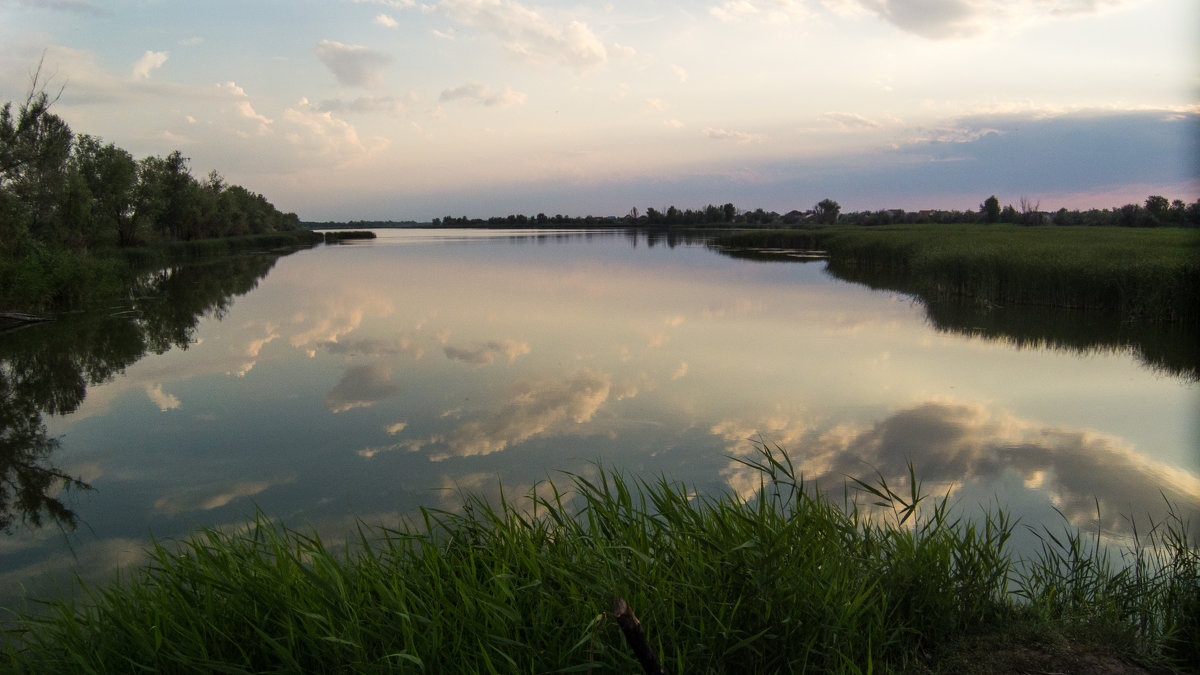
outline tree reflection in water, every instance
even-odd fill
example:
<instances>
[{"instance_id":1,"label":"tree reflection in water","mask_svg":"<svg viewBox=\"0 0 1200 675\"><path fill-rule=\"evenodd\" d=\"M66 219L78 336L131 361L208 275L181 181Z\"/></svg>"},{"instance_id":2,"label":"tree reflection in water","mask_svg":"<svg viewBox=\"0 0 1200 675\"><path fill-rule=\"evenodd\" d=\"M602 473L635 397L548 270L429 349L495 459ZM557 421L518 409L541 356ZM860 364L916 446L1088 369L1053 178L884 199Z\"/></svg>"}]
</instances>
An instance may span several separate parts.
<instances>
[{"instance_id":1,"label":"tree reflection in water","mask_svg":"<svg viewBox=\"0 0 1200 675\"><path fill-rule=\"evenodd\" d=\"M75 529L79 519L66 498L72 491L89 490L90 485L54 466L53 455L60 443L48 434L43 416L71 414L83 403L88 387L111 380L148 353L161 354L173 348L187 349L202 318L222 319L236 297L251 292L272 268L281 254L256 253L168 266L144 273L131 281L125 298L106 311L73 315L0 335L0 528L10 535L18 524L36 528L51 523L65 529Z\"/></svg>"}]
</instances>

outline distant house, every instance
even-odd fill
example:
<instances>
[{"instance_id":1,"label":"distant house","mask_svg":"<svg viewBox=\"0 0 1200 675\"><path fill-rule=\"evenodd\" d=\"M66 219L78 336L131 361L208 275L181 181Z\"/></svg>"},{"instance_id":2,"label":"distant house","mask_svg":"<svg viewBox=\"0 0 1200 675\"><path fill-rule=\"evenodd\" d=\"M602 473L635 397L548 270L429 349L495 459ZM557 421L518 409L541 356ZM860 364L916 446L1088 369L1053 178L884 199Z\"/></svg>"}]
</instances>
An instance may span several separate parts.
<instances>
[{"instance_id":1,"label":"distant house","mask_svg":"<svg viewBox=\"0 0 1200 675\"><path fill-rule=\"evenodd\" d=\"M782 216L782 221L784 224L793 225L803 223L813 218L814 212L810 210L806 211L792 210Z\"/></svg>"}]
</instances>

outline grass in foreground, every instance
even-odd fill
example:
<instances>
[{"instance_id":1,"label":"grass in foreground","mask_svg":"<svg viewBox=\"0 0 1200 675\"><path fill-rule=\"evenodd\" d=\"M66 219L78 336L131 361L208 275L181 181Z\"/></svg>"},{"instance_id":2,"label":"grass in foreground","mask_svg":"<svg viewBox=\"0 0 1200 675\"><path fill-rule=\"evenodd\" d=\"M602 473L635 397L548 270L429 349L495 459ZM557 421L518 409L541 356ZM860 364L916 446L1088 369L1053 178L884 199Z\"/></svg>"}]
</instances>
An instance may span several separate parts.
<instances>
[{"instance_id":1,"label":"grass in foreground","mask_svg":"<svg viewBox=\"0 0 1200 675\"><path fill-rule=\"evenodd\" d=\"M967 296L987 303L1112 310L1132 319L1200 323L1200 230L1169 228L1142 229L1110 227L1025 227L1010 225L894 225L877 227L841 226L810 230L777 230L737 233L717 240L717 246L737 248L808 248L828 251L833 271L853 277L856 269L877 269L903 272L912 279L915 292L928 296Z\"/></svg>"},{"instance_id":2,"label":"grass in foreground","mask_svg":"<svg viewBox=\"0 0 1200 675\"><path fill-rule=\"evenodd\" d=\"M25 617L6 648L7 666L17 672L635 672L639 669L608 612L617 596L629 600L667 672L929 672L954 661L954 650L964 636L1008 634L1033 625L1038 635L1090 634L1145 662L1195 664L1200 642L1200 556L1183 523L1155 529L1120 571L1074 537L1045 533L1043 555L1026 565L1012 561L1004 547L1016 524L999 512L976 524L950 518L946 499L928 506L915 483L902 495L883 481L852 483L869 500L886 506L885 516L873 518L853 504L838 506L802 482L785 455L765 449L750 465L761 471L762 489L750 502L729 494L703 498L665 479L649 482L602 472L596 480L571 475L569 494L547 483L522 507L468 499L463 514L427 511L417 529L361 530L356 545L331 551L316 537L274 525L261 516L241 534L204 531L176 547L156 545L152 563L117 585L88 589L88 603L50 605L45 617Z\"/></svg>"}]
</instances>

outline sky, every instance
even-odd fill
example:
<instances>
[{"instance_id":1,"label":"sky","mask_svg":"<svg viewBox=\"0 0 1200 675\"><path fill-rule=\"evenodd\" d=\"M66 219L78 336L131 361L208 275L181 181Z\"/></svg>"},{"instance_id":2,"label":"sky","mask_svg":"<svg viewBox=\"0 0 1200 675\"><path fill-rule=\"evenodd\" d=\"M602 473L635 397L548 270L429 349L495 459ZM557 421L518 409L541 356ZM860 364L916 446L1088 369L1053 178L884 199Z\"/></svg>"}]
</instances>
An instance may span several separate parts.
<instances>
[{"instance_id":1,"label":"sky","mask_svg":"<svg viewBox=\"0 0 1200 675\"><path fill-rule=\"evenodd\" d=\"M478 217L513 214L624 215L632 209L699 208L711 203L787 212L831 197L846 211L885 209L975 209L992 193L1005 205L1025 198L1045 210L1118 207L1157 194L1191 203L1200 197L1200 4L1193 0L757 0L562 2L551 0L263 0L180 2L163 0L0 0L0 102L24 100L39 62L49 92L62 94L53 109L77 132L98 136L141 157L180 150L199 179L213 170L307 220L427 220L448 215Z\"/></svg>"}]
</instances>

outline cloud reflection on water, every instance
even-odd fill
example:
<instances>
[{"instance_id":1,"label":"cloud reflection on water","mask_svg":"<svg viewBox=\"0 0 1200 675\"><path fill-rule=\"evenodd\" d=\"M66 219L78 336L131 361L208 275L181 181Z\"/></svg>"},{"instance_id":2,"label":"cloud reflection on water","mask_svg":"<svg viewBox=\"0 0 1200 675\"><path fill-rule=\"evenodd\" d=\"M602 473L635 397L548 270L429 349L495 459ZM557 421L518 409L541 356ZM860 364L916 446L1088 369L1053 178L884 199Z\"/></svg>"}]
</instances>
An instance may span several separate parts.
<instances>
[{"instance_id":1,"label":"cloud reflection on water","mask_svg":"<svg viewBox=\"0 0 1200 675\"><path fill-rule=\"evenodd\" d=\"M492 364L498 356L504 357L507 362L511 364L520 356L530 354L531 350L529 344L509 339L491 341L471 348L456 347L447 345L443 350L447 358L469 364L479 366Z\"/></svg>"},{"instance_id":2,"label":"cloud reflection on water","mask_svg":"<svg viewBox=\"0 0 1200 675\"><path fill-rule=\"evenodd\" d=\"M1161 519L1166 511L1165 498L1185 516L1200 517L1200 476L1144 457L1118 438L1087 430L1047 426L1003 413L997 413L980 404L934 401L896 412L866 429L843 425L820 431L795 420L768 420L763 423L725 422L713 426L712 432L724 438L731 453L745 458L755 453L753 441L761 429L763 441L786 448L805 477L827 488L839 487L847 475L868 480L877 472L894 485L905 485L910 460L918 478L930 488L980 481L995 482L1007 471L1015 471L1028 489L1041 490L1074 526L1094 524L1099 506L1100 526L1115 532L1128 528L1127 517ZM758 489L758 474L735 461L722 472L731 488L746 497Z\"/></svg>"},{"instance_id":3,"label":"cloud reflection on water","mask_svg":"<svg viewBox=\"0 0 1200 675\"><path fill-rule=\"evenodd\" d=\"M384 362L350 366L339 381L325 398L325 405L331 412L338 413L360 407L367 407L395 395L399 392L399 386L391 382L392 367Z\"/></svg>"}]
</instances>

